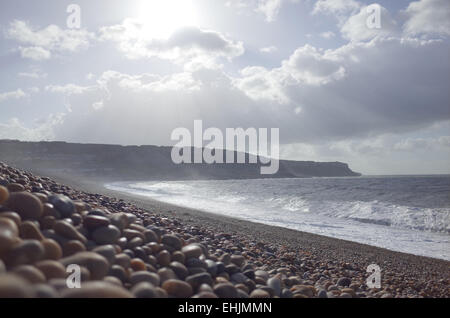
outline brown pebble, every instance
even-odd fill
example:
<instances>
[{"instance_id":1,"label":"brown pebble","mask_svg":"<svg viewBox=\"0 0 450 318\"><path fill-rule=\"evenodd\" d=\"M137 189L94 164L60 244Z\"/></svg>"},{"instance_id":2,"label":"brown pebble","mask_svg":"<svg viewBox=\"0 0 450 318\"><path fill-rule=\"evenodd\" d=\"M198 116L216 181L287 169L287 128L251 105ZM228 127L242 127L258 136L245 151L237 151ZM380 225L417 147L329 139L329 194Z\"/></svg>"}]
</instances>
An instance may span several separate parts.
<instances>
[{"instance_id":1,"label":"brown pebble","mask_svg":"<svg viewBox=\"0 0 450 318\"><path fill-rule=\"evenodd\" d=\"M25 187L22 185L18 183L11 183L7 185L7 190L8 188L9 192L20 192L25 190Z\"/></svg>"},{"instance_id":2,"label":"brown pebble","mask_svg":"<svg viewBox=\"0 0 450 318\"><path fill-rule=\"evenodd\" d=\"M144 262L141 259L135 258L133 259L132 259L130 263L130 267L135 271L141 271L146 270L146 266Z\"/></svg>"},{"instance_id":3,"label":"brown pebble","mask_svg":"<svg viewBox=\"0 0 450 318\"><path fill-rule=\"evenodd\" d=\"M73 240L66 242L63 246L62 251L63 249L63 255L64 257L76 254L76 253L86 251L86 248L84 244L83 245L80 241L74 240Z\"/></svg>"},{"instance_id":4,"label":"brown pebble","mask_svg":"<svg viewBox=\"0 0 450 318\"><path fill-rule=\"evenodd\" d=\"M47 280L45 276L37 267L29 265L21 265L16 267L11 271L15 274L27 280L29 283L34 284L43 283Z\"/></svg>"},{"instance_id":5,"label":"brown pebble","mask_svg":"<svg viewBox=\"0 0 450 318\"><path fill-rule=\"evenodd\" d=\"M83 224L87 229L92 230L96 229L97 228L107 226L110 224L110 220L107 218L102 216L94 215L88 215L84 218L83 223Z\"/></svg>"},{"instance_id":6,"label":"brown pebble","mask_svg":"<svg viewBox=\"0 0 450 318\"><path fill-rule=\"evenodd\" d=\"M29 298L33 296L29 285L26 280L16 275L12 274L2 274L0 277L0 298Z\"/></svg>"},{"instance_id":7,"label":"brown pebble","mask_svg":"<svg viewBox=\"0 0 450 318\"><path fill-rule=\"evenodd\" d=\"M183 247L181 251L184 255L185 255L186 259L193 258L198 258L201 254L202 256L202 250L199 245L194 244L190 244L188 245Z\"/></svg>"},{"instance_id":8,"label":"brown pebble","mask_svg":"<svg viewBox=\"0 0 450 318\"><path fill-rule=\"evenodd\" d=\"M6 202L8 200L9 196L9 192L7 188L3 186L0 186L0 204L2 204Z\"/></svg>"},{"instance_id":9,"label":"brown pebble","mask_svg":"<svg viewBox=\"0 0 450 318\"><path fill-rule=\"evenodd\" d=\"M53 205L49 203L44 203L43 206L43 216L51 216L55 218L56 219L60 219L61 217L61 215L59 211L55 209Z\"/></svg>"},{"instance_id":10,"label":"brown pebble","mask_svg":"<svg viewBox=\"0 0 450 318\"><path fill-rule=\"evenodd\" d=\"M55 222L53 228L56 233L64 237L72 240L76 240L80 241L85 244L87 241L86 237L77 231L77 230L73 225L68 223L68 222L60 220L60 221Z\"/></svg>"},{"instance_id":11,"label":"brown pebble","mask_svg":"<svg viewBox=\"0 0 450 318\"><path fill-rule=\"evenodd\" d=\"M62 292L62 297L65 298L133 298L133 295L128 291L122 287L107 282L99 281L93 282L87 282L82 284L80 288L71 289L67 289Z\"/></svg>"},{"instance_id":12,"label":"brown pebble","mask_svg":"<svg viewBox=\"0 0 450 318\"><path fill-rule=\"evenodd\" d=\"M48 259L54 260L58 260L62 257L63 253L61 248L60 246L55 240L51 239L45 239L41 242L44 248L45 252L45 258Z\"/></svg>"},{"instance_id":13,"label":"brown pebble","mask_svg":"<svg viewBox=\"0 0 450 318\"><path fill-rule=\"evenodd\" d=\"M176 298L186 298L191 297L193 293L191 285L183 281L179 280L169 279L163 283L162 287L168 294L169 295Z\"/></svg>"},{"instance_id":14,"label":"brown pebble","mask_svg":"<svg viewBox=\"0 0 450 318\"><path fill-rule=\"evenodd\" d=\"M34 222L30 221L25 221L24 223L23 221L19 228L21 238L26 239L34 239L40 241L44 240L45 238L40 231L38 227Z\"/></svg>"},{"instance_id":15,"label":"brown pebble","mask_svg":"<svg viewBox=\"0 0 450 318\"><path fill-rule=\"evenodd\" d=\"M15 212L1 212L0 214L0 218L3 217L8 218L12 220L16 223L16 224L18 228L21 224L22 223L21 218L19 214Z\"/></svg>"},{"instance_id":16,"label":"brown pebble","mask_svg":"<svg viewBox=\"0 0 450 318\"><path fill-rule=\"evenodd\" d=\"M162 266L167 266L170 264L171 258L171 254L166 250L164 250L159 253L158 252L157 259L158 263Z\"/></svg>"},{"instance_id":17,"label":"brown pebble","mask_svg":"<svg viewBox=\"0 0 450 318\"><path fill-rule=\"evenodd\" d=\"M80 266L85 266L89 270L91 274L91 278L94 280L100 280L104 278L108 272L109 266L107 259L100 255L96 253L92 252L81 252L74 255L61 259L60 262L65 266L72 264L76 264Z\"/></svg>"},{"instance_id":18,"label":"brown pebble","mask_svg":"<svg viewBox=\"0 0 450 318\"><path fill-rule=\"evenodd\" d=\"M270 294L266 291L261 289L257 289L253 290L249 297L252 298L270 298Z\"/></svg>"},{"instance_id":19,"label":"brown pebble","mask_svg":"<svg viewBox=\"0 0 450 318\"><path fill-rule=\"evenodd\" d=\"M43 206L40 200L36 197L30 193L24 192L15 192L10 194L8 201L6 202L6 206L13 211L19 214L23 220L32 219L39 219L43 212Z\"/></svg>"},{"instance_id":20,"label":"brown pebble","mask_svg":"<svg viewBox=\"0 0 450 318\"><path fill-rule=\"evenodd\" d=\"M43 260L36 263L35 264L36 268L37 268L43 273L47 280L53 279L56 278L65 278L66 276L66 268L60 263L54 260Z\"/></svg>"},{"instance_id":21,"label":"brown pebble","mask_svg":"<svg viewBox=\"0 0 450 318\"><path fill-rule=\"evenodd\" d=\"M7 251L11 249L15 243L19 240L18 235L19 231L17 226L15 222L12 220L8 218L4 217L0 217L0 256L1 256Z\"/></svg>"},{"instance_id":22,"label":"brown pebble","mask_svg":"<svg viewBox=\"0 0 450 318\"><path fill-rule=\"evenodd\" d=\"M25 264L33 263L40 260L44 257L45 253L44 247L39 241L35 240L24 240L14 245L10 250L8 250L4 255L3 260L7 266L15 266Z\"/></svg>"}]
</instances>

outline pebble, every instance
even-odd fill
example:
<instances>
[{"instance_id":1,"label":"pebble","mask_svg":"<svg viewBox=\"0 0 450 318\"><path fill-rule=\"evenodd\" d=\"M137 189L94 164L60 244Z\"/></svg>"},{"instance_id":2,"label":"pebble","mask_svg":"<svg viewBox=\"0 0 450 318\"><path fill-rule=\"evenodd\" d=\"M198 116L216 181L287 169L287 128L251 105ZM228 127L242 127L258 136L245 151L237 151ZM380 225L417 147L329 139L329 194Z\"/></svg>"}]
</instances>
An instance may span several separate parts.
<instances>
[{"instance_id":1,"label":"pebble","mask_svg":"<svg viewBox=\"0 0 450 318\"><path fill-rule=\"evenodd\" d=\"M39 219L43 212L43 206L41 201L36 197L30 193L26 192L15 192L10 194L8 201L6 202L6 206L13 211L19 214L23 220L31 219L31 220L35 219Z\"/></svg>"},{"instance_id":2,"label":"pebble","mask_svg":"<svg viewBox=\"0 0 450 318\"><path fill-rule=\"evenodd\" d=\"M180 250L182 247L182 243L181 241L178 237L174 235L167 234L162 236L161 241L162 243L167 245L170 246L176 250Z\"/></svg>"},{"instance_id":3,"label":"pebble","mask_svg":"<svg viewBox=\"0 0 450 318\"><path fill-rule=\"evenodd\" d=\"M280 296L281 294L281 283L280 279L276 277L272 277L267 280L267 286L271 287L273 289L274 293L276 296Z\"/></svg>"},{"instance_id":4,"label":"pebble","mask_svg":"<svg viewBox=\"0 0 450 318\"><path fill-rule=\"evenodd\" d=\"M26 280L16 275L12 274L0 274L0 298L28 298L33 297L32 292Z\"/></svg>"},{"instance_id":5,"label":"pebble","mask_svg":"<svg viewBox=\"0 0 450 318\"><path fill-rule=\"evenodd\" d=\"M7 185L7 190L8 188L9 192L21 192L25 190L25 187L23 185L16 183L11 183Z\"/></svg>"},{"instance_id":6,"label":"pebble","mask_svg":"<svg viewBox=\"0 0 450 318\"><path fill-rule=\"evenodd\" d=\"M33 263L42 259L45 255L45 251L43 245L39 241L35 240L23 240L17 244L5 253L3 260L7 266L15 266L25 264Z\"/></svg>"},{"instance_id":7,"label":"pebble","mask_svg":"<svg viewBox=\"0 0 450 318\"><path fill-rule=\"evenodd\" d=\"M147 282L142 282L137 284L131 289L131 293L137 298L158 298L159 296L158 290L151 284Z\"/></svg>"},{"instance_id":8,"label":"pebble","mask_svg":"<svg viewBox=\"0 0 450 318\"><path fill-rule=\"evenodd\" d=\"M61 259L60 262L66 267L72 264L76 264L80 266L85 266L89 271L93 280L100 280L104 278L108 272L109 268L109 264L106 258L96 253L92 252L81 252L74 255Z\"/></svg>"},{"instance_id":9,"label":"pebble","mask_svg":"<svg viewBox=\"0 0 450 318\"><path fill-rule=\"evenodd\" d=\"M231 277L230 277L232 281L239 284L239 283L243 283L250 278L247 277L247 276L240 272L233 274L232 273Z\"/></svg>"},{"instance_id":10,"label":"pebble","mask_svg":"<svg viewBox=\"0 0 450 318\"><path fill-rule=\"evenodd\" d=\"M92 237L94 241L98 244L113 244L119 239L120 235L120 231L116 226L112 225L107 225L109 226L99 228L95 230L92 234Z\"/></svg>"},{"instance_id":11,"label":"pebble","mask_svg":"<svg viewBox=\"0 0 450 318\"><path fill-rule=\"evenodd\" d=\"M270 294L266 291L261 289L256 289L252 291L249 297L252 298L270 298Z\"/></svg>"},{"instance_id":12,"label":"pebble","mask_svg":"<svg viewBox=\"0 0 450 318\"><path fill-rule=\"evenodd\" d=\"M205 272L201 273L200 273L188 276L189 277L186 277L185 281L190 284L193 288L195 290L200 286L203 284L212 285L213 285L213 280L210 274Z\"/></svg>"},{"instance_id":13,"label":"pebble","mask_svg":"<svg viewBox=\"0 0 450 318\"><path fill-rule=\"evenodd\" d=\"M21 238L26 239L33 239L41 241L45 239L45 238L40 231L37 225L33 222L29 221L24 221L26 222L22 222L19 228Z\"/></svg>"},{"instance_id":14,"label":"pebble","mask_svg":"<svg viewBox=\"0 0 450 318\"><path fill-rule=\"evenodd\" d=\"M346 287L350 286L351 282L351 279L346 277L344 277L340 278L337 282L337 285L340 286Z\"/></svg>"},{"instance_id":15,"label":"pebble","mask_svg":"<svg viewBox=\"0 0 450 318\"><path fill-rule=\"evenodd\" d=\"M35 284L32 289L33 293L33 297L40 298L57 298L59 297L58 293L55 288L50 285L44 284Z\"/></svg>"},{"instance_id":16,"label":"pebble","mask_svg":"<svg viewBox=\"0 0 450 318\"><path fill-rule=\"evenodd\" d=\"M107 218L102 216L92 215L88 215L84 218L83 223L83 225L89 230L93 230L100 227L105 227L109 225L110 224L110 220Z\"/></svg>"},{"instance_id":17,"label":"pebble","mask_svg":"<svg viewBox=\"0 0 450 318\"><path fill-rule=\"evenodd\" d=\"M244 264L245 260L245 258L241 255L232 255L230 259L230 261L236 265L236 266L240 267Z\"/></svg>"},{"instance_id":18,"label":"pebble","mask_svg":"<svg viewBox=\"0 0 450 318\"><path fill-rule=\"evenodd\" d=\"M215 294L220 298L237 298L237 289L232 284L228 283L218 283L220 284L216 284L213 289Z\"/></svg>"},{"instance_id":19,"label":"pebble","mask_svg":"<svg viewBox=\"0 0 450 318\"><path fill-rule=\"evenodd\" d=\"M114 246L112 245L104 245L94 248L92 251L101 255L107 259L109 264L111 265L115 263L116 259L116 250Z\"/></svg>"},{"instance_id":20,"label":"pebble","mask_svg":"<svg viewBox=\"0 0 450 318\"><path fill-rule=\"evenodd\" d=\"M201 256L202 254L202 248L195 244L190 244L186 246L184 246L181 250L181 251L185 256L186 259L193 258L197 258Z\"/></svg>"},{"instance_id":21,"label":"pebble","mask_svg":"<svg viewBox=\"0 0 450 318\"><path fill-rule=\"evenodd\" d=\"M157 256L156 256L158 264L159 264L162 266L166 266L170 264L171 260L171 254L166 250L162 250L164 251L159 252Z\"/></svg>"},{"instance_id":22,"label":"pebble","mask_svg":"<svg viewBox=\"0 0 450 318\"><path fill-rule=\"evenodd\" d=\"M47 280L45 276L37 267L29 265L22 265L15 267L11 272L25 279L30 283L32 284L43 283Z\"/></svg>"},{"instance_id":23,"label":"pebble","mask_svg":"<svg viewBox=\"0 0 450 318\"><path fill-rule=\"evenodd\" d=\"M187 269L182 263L178 262L172 262L169 264L169 268L172 269L177 276L178 278L183 280L187 277L189 273Z\"/></svg>"},{"instance_id":24,"label":"pebble","mask_svg":"<svg viewBox=\"0 0 450 318\"><path fill-rule=\"evenodd\" d=\"M133 294L127 290L123 288L107 282L99 281L91 282L82 283L81 288L65 289L62 293L62 298L133 298Z\"/></svg>"},{"instance_id":25,"label":"pebble","mask_svg":"<svg viewBox=\"0 0 450 318\"><path fill-rule=\"evenodd\" d=\"M61 258L63 254L62 250L60 246L55 240L51 239L45 239L41 241L41 243L44 248L44 258L47 259L53 260L57 260Z\"/></svg>"},{"instance_id":26,"label":"pebble","mask_svg":"<svg viewBox=\"0 0 450 318\"><path fill-rule=\"evenodd\" d=\"M61 263L54 260L43 260L36 263L35 264L36 268L40 270L44 275L46 278L46 280L50 280L56 278L65 278L66 276L66 269Z\"/></svg>"},{"instance_id":27,"label":"pebble","mask_svg":"<svg viewBox=\"0 0 450 318\"><path fill-rule=\"evenodd\" d=\"M162 287L167 293L169 295L176 298L187 298L193 295L193 291L191 285L183 281L171 279L166 281L162 284Z\"/></svg>"},{"instance_id":28,"label":"pebble","mask_svg":"<svg viewBox=\"0 0 450 318\"><path fill-rule=\"evenodd\" d=\"M48 202L53 205L54 208L60 213L63 218L69 218L76 210L76 208L73 202L67 196L63 195L52 195L48 197Z\"/></svg>"},{"instance_id":29,"label":"pebble","mask_svg":"<svg viewBox=\"0 0 450 318\"><path fill-rule=\"evenodd\" d=\"M58 234L68 239L73 240L77 240L83 243L86 243L87 241L86 237L79 233L75 227L71 224L65 221L56 221L53 227L54 231Z\"/></svg>"},{"instance_id":30,"label":"pebble","mask_svg":"<svg viewBox=\"0 0 450 318\"><path fill-rule=\"evenodd\" d=\"M8 200L9 196L9 192L7 188L3 186L0 186L0 204L2 204L6 202Z\"/></svg>"},{"instance_id":31,"label":"pebble","mask_svg":"<svg viewBox=\"0 0 450 318\"><path fill-rule=\"evenodd\" d=\"M131 274L130 278L129 282L130 280L131 285L134 285L141 282L146 282L150 283L155 286L159 286L160 282L160 278L157 274L145 271L139 271Z\"/></svg>"}]
</instances>

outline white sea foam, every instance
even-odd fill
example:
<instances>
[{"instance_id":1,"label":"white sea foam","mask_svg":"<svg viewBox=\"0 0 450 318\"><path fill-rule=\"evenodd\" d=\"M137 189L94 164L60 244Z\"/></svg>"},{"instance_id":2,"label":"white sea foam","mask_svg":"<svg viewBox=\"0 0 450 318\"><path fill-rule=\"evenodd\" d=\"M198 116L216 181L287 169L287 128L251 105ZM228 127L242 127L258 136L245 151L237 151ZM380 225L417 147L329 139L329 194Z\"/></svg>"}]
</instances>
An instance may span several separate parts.
<instances>
[{"instance_id":1,"label":"white sea foam","mask_svg":"<svg viewBox=\"0 0 450 318\"><path fill-rule=\"evenodd\" d=\"M358 242L404 252L450 260L450 177L367 177L363 178L280 179L207 181L150 182L120 182L106 185L108 188L150 197L165 202L261 223L289 228Z\"/></svg>"}]
</instances>

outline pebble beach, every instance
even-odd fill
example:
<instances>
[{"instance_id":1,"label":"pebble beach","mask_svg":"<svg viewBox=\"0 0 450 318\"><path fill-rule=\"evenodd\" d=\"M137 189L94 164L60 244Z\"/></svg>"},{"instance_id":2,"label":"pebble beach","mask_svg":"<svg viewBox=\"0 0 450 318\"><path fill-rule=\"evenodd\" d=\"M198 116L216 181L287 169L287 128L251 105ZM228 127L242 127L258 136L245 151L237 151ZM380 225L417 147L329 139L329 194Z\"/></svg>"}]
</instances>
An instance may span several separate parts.
<instances>
[{"instance_id":1,"label":"pebble beach","mask_svg":"<svg viewBox=\"0 0 450 318\"><path fill-rule=\"evenodd\" d=\"M47 177L37 175L0 163L0 297L39 298L276 298L398 298L450 297L450 262L390 251L361 244L221 217L175 207L163 206L135 197L127 196L93 187L77 186L75 181L68 186ZM369 288L366 283L367 266L376 263L382 270L381 288ZM68 288L68 267L74 264L80 267L81 288Z\"/></svg>"}]
</instances>

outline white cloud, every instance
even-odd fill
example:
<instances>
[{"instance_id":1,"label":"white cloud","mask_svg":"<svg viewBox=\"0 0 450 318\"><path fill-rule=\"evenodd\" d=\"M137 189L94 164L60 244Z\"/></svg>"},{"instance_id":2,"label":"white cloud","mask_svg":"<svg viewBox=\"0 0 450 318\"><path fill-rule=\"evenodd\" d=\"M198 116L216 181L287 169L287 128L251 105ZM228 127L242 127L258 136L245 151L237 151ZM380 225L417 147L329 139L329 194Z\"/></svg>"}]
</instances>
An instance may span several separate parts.
<instances>
[{"instance_id":1,"label":"white cloud","mask_svg":"<svg viewBox=\"0 0 450 318\"><path fill-rule=\"evenodd\" d=\"M341 32L343 37L351 41L364 41L373 39L374 37L399 35L399 28L395 20L391 16L388 10L381 6L378 6L380 13L380 28L373 27L368 25L367 20L375 13L371 10L368 11L369 6L363 6L358 14L353 15L345 22L341 28Z\"/></svg>"},{"instance_id":2,"label":"white cloud","mask_svg":"<svg viewBox=\"0 0 450 318\"><path fill-rule=\"evenodd\" d=\"M323 38L328 39L335 37L336 35L335 33L331 31L326 31L328 32L323 32L319 35Z\"/></svg>"},{"instance_id":3,"label":"white cloud","mask_svg":"<svg viewBox=\"0 0 450 318\"><path fill-rule=\"evenodd\" d=\"M89 41L94 38L94 34L81 29L62 29L54 24L41 29L36 29L29 25L27 22L19 20L14 20L6 31L6 36L28 47L19 47L22 57L29 58L36 60L43 60L51 58L51 52L74 52L89 46Z\"/></svg>"},{"instance_id":4,"label":"white cloud","mask_svg":"<svg viewBox=\"0 0 450 318\"><path fill-rule=\"evenodd\" d=\"M37 61L43 60L47 60L51 58L51 52L41 47L34 46L32 47L19 47L19 50L21 54L21 57L31 59Z\"/></svg>"},{"instance_id":5,"label":"white cloud","mask_svg":"<svg viewBox=\"0 0 450 318\"><path fill-rule=\"evenodd\" d=\"M312 46L306 45L300 48L299 48L291 55L289 59L283 62L282 69L300 84L322 85L334 80L339 80L345 76L345 69L336 57L328 52L323 52Z\"/></svg>"},{"instance_id":6,"label":"white cloud","mask_svg":"<svg viewBox=\"0 0 450 318\"><path fill-rule=\"evenodd\" d=\"M149 38L145 31L145 24L135 20L127 19L122 24L100 28L101 39L116 42L119 50L124 53L126 57L132 59L157 57L161 59L167 59L179 64L187 64L192 65L201 64L205 65L216 66L218 58L224 58L231 59L244 53L243 42L236 42L229 39L221 33L214 31L200 29L196 27L185 27L175 31L168 39L161 39Z\"/></svg>"},{"instance_id":7,"label":"white cloud","mask_svg":"<svg viewBox=\"0 0 450 318\"><path fill-rule=\"evenodd\" d=\"M267 22L271 22L275 21L278 15L282 5L283 0L260 0L256 9L256 11L264 14Z\"/></svg>"},{"instance_id":8,"label":"white cloud","mask_svg":"<svg viewBox=\"0 0 450 318\"><path fill-rule=\"evenodd\" d=\"M404 30L407 34L414 35L425 33L439 34L446 35L450 35L450 1L446 0L421 0L419 1L411 2L405 11L408 17L408 19L404 25Z\"/></svg>"},{"instance_id":9,"label":"white cloud","mask_svg":"<svg viewBox=\"0 0 450 318\"><path fill-rule=\"evenodd\" d=\"M21 89L16 89L18 90L1 93L0 94L0 102L3 102L10 99L19 99L27 96L27 94Z\"/></svg>"},{"instance_id":10,"label":"white cloud","mask_svg":"<svg viewBox=\"0 0 450 318\"><path fill-rule=\"evenodd\" d=\"M48 74L43 72L39 70L33 70L29 72L20 72L17 74L19 77L35 79L45 78L49 75Z\"/></svg>"},{"instance_id":11,"label":"white cloud","mask_svg":"<svg viewBox=\"0 0 450 318\"><path fill-rule=\"evenodd\" d=\"M284 87L283 83L286 79L286 74L279 69L269 70L263 67L258 67L257 66L244 68L241 72L241 78L237 78L233 80L233 84L251 98L257 101L265 100L272 101L282 104L286 104L290 102L289 98L284 91Z\"/></svg>"},{"instance_id":12,"label":"white cloud","mask_svg":"<svg viewBox=\"0 0 450 318\"><path fill-rule=\"evenodd\" d=\"M312 14L316 14L321 13L339 15L346 14L357 11L361 7L360 3L354 0L318 0L315 4Z\"/></svg>"},{"instance_id":13,"label":"white cloud","mask_svg":"<svg viewBox=\"0 0 450 318\"><path fill-rule=\"evenodd\" d=\"M260 49L260 52L265 53L272 53L277 51L278 50L276 46L268 46L270 47L265 47Z\"/></svg>"},{"instance_id":14,"label":"white cloud","mask_svg":"<svg viewBox=\"0 0 450 318\"><path fill-rule=\"evenodd\" d=\"M47 85L44 90L54 93L60 93L68 95L82 94L82 93L87 91L91 88L90 87L86 87L73 84L68 84L64 85Z\"/></svg>"},{"instance_id":15,"label":"white cloud","mask_svg":"<svg viewBox=\"0 0 450 318\"><path fill-rule=\"evenodd\" d=\"M225 4L227 7L231 7L235 9L240 13L244 11L249 9L264 16L266 22L272 22L276 21L282 7L286 2L296 3L300 0L229 0Z\"/></svg>"},{"instance_id":16,"label":"white cloud","mask_svg":"<svg viewBox=\"0 0 450 318\"><path fill-rule=\"evenodd\" d=\"M0 124L0 139L16 139L29 141L33 141L54 140L54 128L62 123L63 115L55 115L51 114L47 118L35 121L33 127L28 127L22 122L16 118L12 118L5 122Z\"/></svg>"}]
</instances>

